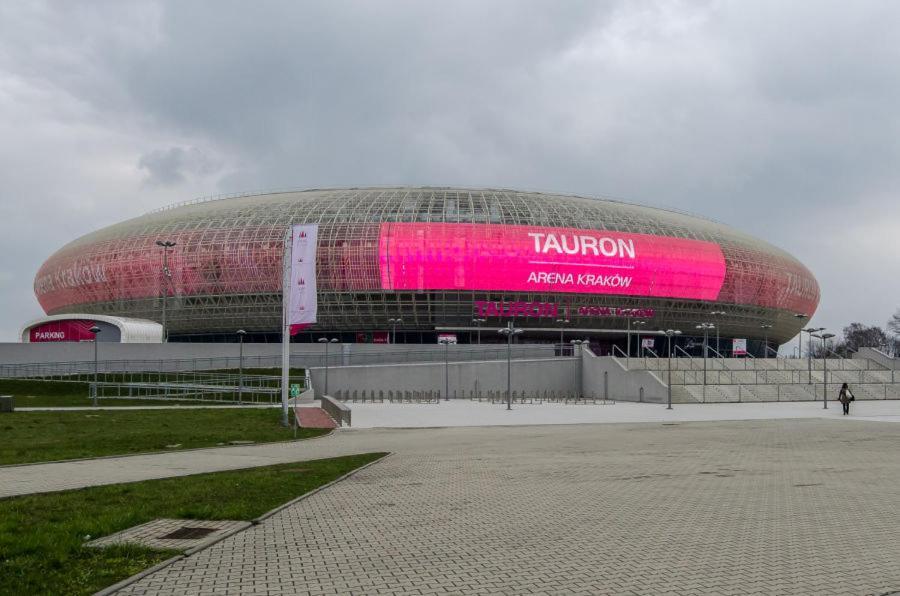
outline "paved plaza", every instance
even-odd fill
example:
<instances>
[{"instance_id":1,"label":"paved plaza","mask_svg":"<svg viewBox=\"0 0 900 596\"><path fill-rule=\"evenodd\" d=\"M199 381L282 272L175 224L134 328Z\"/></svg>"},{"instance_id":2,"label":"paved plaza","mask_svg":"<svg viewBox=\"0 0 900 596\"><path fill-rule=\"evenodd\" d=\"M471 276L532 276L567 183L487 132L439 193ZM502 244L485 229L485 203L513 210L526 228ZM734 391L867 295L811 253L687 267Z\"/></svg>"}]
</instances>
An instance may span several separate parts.
<instances>
[{"instance_id":1,"label":"paved plaza","mask_svg":"<svg viewBox=\"0 0 900 596\"><path fill-rule=\"evenodd\" d=\"M100 482L195 473L378 450L391 451L391 456L235 535L149 575L121 590L126 594L433 594L453 593L712 594L826 594L887 595L900 590L900 430L888 404L873 404L856 419L841 417L693 421L676 419L638 423L354 430L308 441L0 469L0 487L9 491L9 479L31 477L18 490L40 486L34 474L42 474L49 490L58 489L62 474L98 473Z\"/></svg>"},{"instance_id":2,"label":"paved plaza","mask_svg":"<svg viewBox=\"0 0 900 596\"><path fill-rule=\"evenodd\" d=\"M129 594L317 594L562 593L611 594L886 594L900 589L900 437L894 424L813 420L750 421L494 429L472 441L445 440L444 431L434 431L434 439L400 452L236 535L153 574L122 590Z\"/></svg>"}]
</instances>

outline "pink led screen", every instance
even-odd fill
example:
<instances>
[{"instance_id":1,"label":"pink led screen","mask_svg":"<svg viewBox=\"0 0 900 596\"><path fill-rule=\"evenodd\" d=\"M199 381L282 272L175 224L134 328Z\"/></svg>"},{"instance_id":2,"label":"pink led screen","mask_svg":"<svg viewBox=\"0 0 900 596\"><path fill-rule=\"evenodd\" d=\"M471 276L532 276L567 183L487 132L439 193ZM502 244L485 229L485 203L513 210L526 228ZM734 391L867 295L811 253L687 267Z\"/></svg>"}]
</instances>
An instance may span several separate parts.
<instances>
[{"instance_id":1,"label":"pink led screen","mask_svg":"<svg viewBox=\"0 0 900 596\"><path fill-rule=\"evenodd\" d=\"M380 228L379 257L382 288L388 290L466 290L611 294L708 300L715 300L721 290L726 271L725 259L718 244L705 241L610 231L511 225L432 223L384 223Z\"/></svg>"}]
</instances>

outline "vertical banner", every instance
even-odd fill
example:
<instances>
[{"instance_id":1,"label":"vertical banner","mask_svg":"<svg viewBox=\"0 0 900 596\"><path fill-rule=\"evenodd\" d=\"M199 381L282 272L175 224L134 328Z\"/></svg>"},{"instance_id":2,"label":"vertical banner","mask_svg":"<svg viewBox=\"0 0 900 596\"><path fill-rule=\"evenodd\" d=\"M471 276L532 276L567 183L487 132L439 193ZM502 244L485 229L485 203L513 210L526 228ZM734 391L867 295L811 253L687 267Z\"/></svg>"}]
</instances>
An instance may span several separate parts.
<instances>
[{"instance_id":1,"label":"vertical banner","mask_svg":"<svg viewBox=\"0 0 900 596\"><path fill-rule=\"evenodd\" d=\"M742 356L747 355L747 342L746 338L740 339L736 338L732 340L732 356Z\"/></svg>"},{"instance_id":2,"label":"vertical banner","mask_svg":"<svg viewBox=\"0 0 900 596\"><path fill-rule=\"evenodd\" d=\"M316 322L317 310L316 263L318 224L307 225L293 225L292 232L290 282L290 288L288 300L288 316L287 323L290 327L290 334L294 335L305 327Z\"/></svg>"},{"instance_id":3,"label":"vertical banner","mask_svg":"<svg viewBox=\"0 0 900 596\"><path fill-rule=\"evenodd\" d=\"M316 322L317 308L317 299L315 271L317 236L317 225L295 225L286 230L284 243L282 292L283 296L281 393L282 397L282 425L288 426L289 373L290 367L290 337L308 325Z\"/></svg>"}]
</instances>

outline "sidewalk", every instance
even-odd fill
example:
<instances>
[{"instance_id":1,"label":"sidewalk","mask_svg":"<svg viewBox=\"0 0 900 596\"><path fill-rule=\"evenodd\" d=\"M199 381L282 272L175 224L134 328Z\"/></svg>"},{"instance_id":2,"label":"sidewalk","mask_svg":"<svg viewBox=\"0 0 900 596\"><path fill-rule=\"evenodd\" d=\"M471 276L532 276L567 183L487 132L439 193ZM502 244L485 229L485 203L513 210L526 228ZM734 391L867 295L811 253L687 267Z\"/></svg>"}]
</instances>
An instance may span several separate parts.
<instances>
[{"instance_id":1,"label":"sidewalk","mask_svg":"<svg viewBox=\"0 0 900 596\"><path fill-rule=\"evenodd\" d=\"M828 409L824 409L821 402L674 404L672 410L667 410L665 405L624 402L590 405L571 405L554 403L514 405L511 411L506 410L506 405L464 400L451 400L433 404L351 403L353 428L419 428L453 426L497 426L520 425L629 423L680 421L711 421L772 419L843 418L840 403L830 401ZM852 419L874 421L900 421L900 401L856 401L852 407Z\"/></svg>"},{"instance_id":2,"label":"sidewalk","mask_svg":"<svg viewBox=\"0 0 900 596\"><path fill-rule=\"evenodd\" d=\"M844 417L834 403L825 411L819 403L675 405L673 410L667 410L664 405L623 403L585 406L550 405L518 406L510 413L503 406L462 401L427 405L351 404L355 426L353 430L339 430L326 437L295 442L216 448L20 466L0 467L0 497L28 494L260 466L375 451L413 453L436 449L449 452L476 447L487 451L501 448L506 438L535 436L540 425L596 424L599 433L603 423L643 423L780 419L831 419L837 424L863 421L900 422L900 402L855 402L853 416ZM403 426L416 428L375 428L379 426Z\"/></svg>"}]
</instances>

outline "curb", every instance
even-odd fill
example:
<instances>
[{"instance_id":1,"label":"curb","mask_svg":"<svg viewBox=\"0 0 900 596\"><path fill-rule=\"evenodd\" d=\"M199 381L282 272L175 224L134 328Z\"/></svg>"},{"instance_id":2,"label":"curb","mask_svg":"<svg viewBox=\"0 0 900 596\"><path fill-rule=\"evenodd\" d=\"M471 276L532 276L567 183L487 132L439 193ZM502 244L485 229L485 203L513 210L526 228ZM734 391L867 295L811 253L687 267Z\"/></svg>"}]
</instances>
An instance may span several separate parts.
<instances>
[{"instance_id":1,"label":"curb","mask_svg":"<svg viewBox=\"0 0 900 596\"><path fill-rule=\"evenodd\" d=\"M238 533L252 528L290 506L300 502L342 481L367 468L381 462L394 454L390 452L329 482L291 500L251 520L249 526L234 529L221 535L209 543L189 549L180 554L176 555L119 582L97 592L92 596L109 596L151 574L167 567L180 560L207 549L220 542Z\"/></svg>"},{"instance_id":2,"label":"curb","mask_svg":"<svg viewBox=\"0 0 900 596\"><path fill-rule=\"evenodd\" d=\"M94 596L108 596L148 575L166 567L185 557L182 553L174 556L136 574L117 583L107 587L95 593Z\"/></svg>"},{"instance_id":3,"label":"curb","mask_svg":"<svg viewBox=\"0 0 900 596\"><path fill-rule=\"evenodd\" d=\"M0 469L51 464L55 464L128 458L133 457L153 455L167 455L205 450L239 448L285 444L316 440L330 437L336 429L332 429L320 436L265 442L256 442L251 444L231 445L220 445L160 451L152 451L122 454L115 454L100 456L58 460L54 460L8 464L0 464ZM66 490L77 490L75 489L62 489ZM39 493L26 493L30 494L41 494Z\"/></svg>"}]
</instances>

